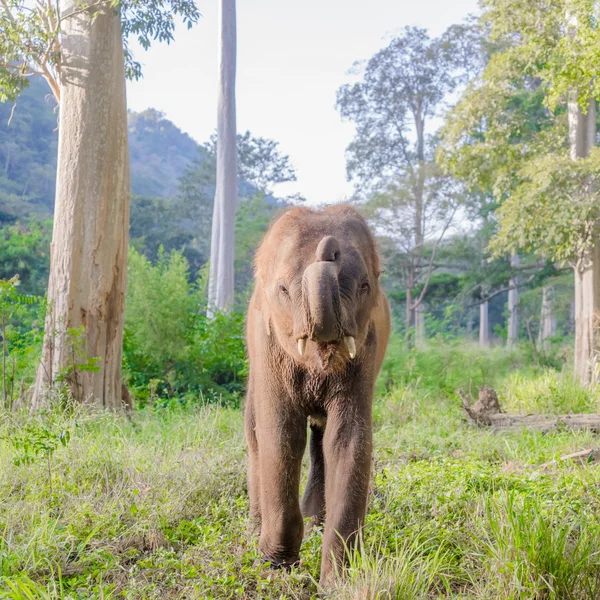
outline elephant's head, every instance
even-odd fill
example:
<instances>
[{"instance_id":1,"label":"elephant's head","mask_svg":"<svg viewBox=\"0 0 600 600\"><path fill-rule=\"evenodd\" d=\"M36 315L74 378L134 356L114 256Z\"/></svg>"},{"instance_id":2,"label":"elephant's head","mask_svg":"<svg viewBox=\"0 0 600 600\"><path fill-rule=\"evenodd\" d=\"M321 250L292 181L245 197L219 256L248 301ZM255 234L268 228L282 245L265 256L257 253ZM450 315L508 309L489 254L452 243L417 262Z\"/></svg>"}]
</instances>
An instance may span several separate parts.
<instances>
[{"instance_id":1,"label":"elephant's head","mask_svg":"<svg viewBox=\"0 0 600 600\"><path fill-rule=\"evenodd\" d=\"M379 298L379 262L373 238L363 218L353 209L345 205L338 205L322 211L315 211L304 208L294 208L283 214L271 227L258 250L256 261L257 289L266 326L287 354L299 363L316 370L332 370L343 367L347 362L360 355L368 335L371 313Z\"/></svg>"}]
</instances>

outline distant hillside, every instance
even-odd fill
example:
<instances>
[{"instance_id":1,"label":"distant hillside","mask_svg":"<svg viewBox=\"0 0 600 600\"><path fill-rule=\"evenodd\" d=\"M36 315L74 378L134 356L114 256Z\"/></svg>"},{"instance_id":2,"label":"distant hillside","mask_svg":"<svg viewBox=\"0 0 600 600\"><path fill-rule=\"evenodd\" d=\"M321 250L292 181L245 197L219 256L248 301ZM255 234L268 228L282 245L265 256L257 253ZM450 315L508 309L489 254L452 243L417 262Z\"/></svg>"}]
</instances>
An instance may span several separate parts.
<instances>
[{"instance_id":1,"label":"distant hillside","mask_svg":"<svg viewBox=\"0 0 600 600\"><path fill-rule=\"evenodd\" d=\"M30 87L23 91L15 108L12 103L0 103L0 223L33 213L46 217L51 215L54 199L57 146L57 115L54 111L55 101L47 98L47 85L41 80L32 78Z\"/></svg>"},{"instance_id":2,"label":"distant hillside","mask_svg":"<svg viewBox=\"0 0 600 600\"><path fill-rule=\"evenodd\" d=\"M52 216L54 201L57 146L57 114L54 101L48 94L45 82L39 79L32 79L30 87L23 91L15 107L10 103L0 103L0 223L9 222L34 214L44 218ZM129 136L131 167L131 184L133 194L166 198L175 195L178 181L188 165L195 160L202 162L207 154L189 135L183 132L156 110L149 109L141 113L129 112Z\"/></svg>"},{"instance_id":3,"label":"distant hillside","mask_svg":"<svg viewBox=\"0 0 600 600\"><path fill-rule=\"evenodd\" d=\"M179 129L161 113L153 109L149 109L141 113L129 112L128 122L131 169L131 186L134 194L167 198L176 194L178 181L188 165L195 159L201 160L207 156L203 148L187 134Z\"/></svg>"}]
</instances>

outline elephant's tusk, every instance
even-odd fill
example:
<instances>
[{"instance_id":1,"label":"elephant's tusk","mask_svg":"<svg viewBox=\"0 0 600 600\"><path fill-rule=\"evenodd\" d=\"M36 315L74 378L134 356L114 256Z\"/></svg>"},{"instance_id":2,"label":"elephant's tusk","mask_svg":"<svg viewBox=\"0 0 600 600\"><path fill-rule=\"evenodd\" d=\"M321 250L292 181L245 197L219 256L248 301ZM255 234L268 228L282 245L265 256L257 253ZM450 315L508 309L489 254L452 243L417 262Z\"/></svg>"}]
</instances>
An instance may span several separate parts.
<instances>
[{"instance_id":1,"label":"elephant's tusk","mask_svg":"<svg viewBox=\"0 0 600 600\"><path fill-rule=\"evenodd\" d=\"M345 342L350 358L353 359L356 355L356 348L355 341L354 337L350 336L346 336L345 338Z\"/></svg>"},{"instance_id":2,"label":"elephant's tusk","mask_svg":"<svg viewBox=\"0 0 600 600\"><path fill-rule=\"evenodd\" d=\"M298 347L298 351L301 357L304 354L306 346L306 342L307 342L306 338L299 338L297 342Z\"/></svg>"}]
</instances>

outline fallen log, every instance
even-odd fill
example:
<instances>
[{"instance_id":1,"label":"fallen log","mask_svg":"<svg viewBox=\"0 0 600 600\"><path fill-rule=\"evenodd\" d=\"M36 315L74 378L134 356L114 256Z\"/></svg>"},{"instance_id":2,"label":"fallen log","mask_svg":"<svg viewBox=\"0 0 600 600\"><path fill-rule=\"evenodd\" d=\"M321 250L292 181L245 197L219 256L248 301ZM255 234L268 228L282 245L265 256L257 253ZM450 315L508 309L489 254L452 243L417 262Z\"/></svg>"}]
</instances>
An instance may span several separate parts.
<instances>
[{"instance_id":1,"label":"fallen log","mask_svg":"<svg viewBox=\"0 0 600 600\"><path fill-rule=\"evenodd\" d=\"M571 460L578 460L583 463L599 462L600 454L597 448L590 448L562 456L557 460L556 459L542 464L539 468L546 469L553 465L558 464L556 463Z\"/></svg>"},{"instance_id":2,"label":"fallen log","mask_svg":"<svg viewBox=\"0 0 600 600\"><path fill-rule=\"evenodd\" d=\"M479 399L472 406L467 396L462 390L458 390L458 394L461 398L463 403L462 407L470 421L479 426L491 427L496 432L517 430L524 428L538 430L544 432L560 429L600 431L600 414L577 414L553 415L529 414L525 415L504 413L499 403L496 391L491 388L481 387L479 391Z\"/></svg>"}]
</instances>

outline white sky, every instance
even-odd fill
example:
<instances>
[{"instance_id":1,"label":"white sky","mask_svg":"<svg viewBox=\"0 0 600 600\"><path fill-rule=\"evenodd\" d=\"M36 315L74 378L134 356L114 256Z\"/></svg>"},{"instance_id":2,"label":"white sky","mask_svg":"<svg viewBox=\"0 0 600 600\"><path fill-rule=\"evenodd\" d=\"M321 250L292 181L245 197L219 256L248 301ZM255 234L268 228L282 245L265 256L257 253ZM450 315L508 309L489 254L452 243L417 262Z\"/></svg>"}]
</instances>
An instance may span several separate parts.
<instances>
[{"instance_id":1,"label":"white sky","mask_svg":"<svg viewBox=\"0 0 600 600\"><path fill-rule=\"evenodd\" d=\"M368 59L405 25L428 27L432 35L439 35L450 25L462 21L466 15L477 11L477 0L302 0L237 0L238 39L237 104L238 131L250 130L256 136L268 137L280 142L280 150L289 155L297 173L298 182L278 187L276 193L301 192L311 204L339 201L351 193L352 186L346 180L344 150L352 139L354 130L351 123L342 122L335 108L336 89L349 80L348 70L356 60ZM217 30L217 0L198 0L202 16L198 25L189 31L184 27L179 27L172 45L156 43L148 52L136 51L136 58L143 63L144 79L128 83L128 102L131 109L139 111L152 107L161 111L180 128L199 142L205 141L216 128Z\"/></svg>"}]
</instances>

